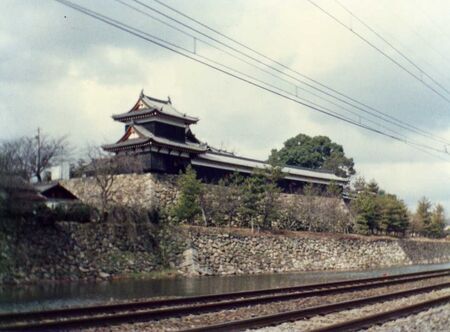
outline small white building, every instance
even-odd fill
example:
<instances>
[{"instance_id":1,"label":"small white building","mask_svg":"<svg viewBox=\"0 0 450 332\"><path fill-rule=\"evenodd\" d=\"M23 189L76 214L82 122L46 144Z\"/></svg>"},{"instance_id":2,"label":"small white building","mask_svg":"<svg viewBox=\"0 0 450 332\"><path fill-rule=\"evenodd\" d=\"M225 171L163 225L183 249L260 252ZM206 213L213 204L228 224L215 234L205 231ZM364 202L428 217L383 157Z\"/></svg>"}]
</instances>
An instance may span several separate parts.
<instances>
[{"instance_id":1,"label":"small white building","mask_svg":"<svg viewBox=\"0 0 450 332\"><path fill-rule=\"evenodd\" d=\"M62 163L54 166L49 169L50 173L50 177L51 181L66 180L70 179L70 166L68 162L64 162Z\"/></svg>"}]
</instances>

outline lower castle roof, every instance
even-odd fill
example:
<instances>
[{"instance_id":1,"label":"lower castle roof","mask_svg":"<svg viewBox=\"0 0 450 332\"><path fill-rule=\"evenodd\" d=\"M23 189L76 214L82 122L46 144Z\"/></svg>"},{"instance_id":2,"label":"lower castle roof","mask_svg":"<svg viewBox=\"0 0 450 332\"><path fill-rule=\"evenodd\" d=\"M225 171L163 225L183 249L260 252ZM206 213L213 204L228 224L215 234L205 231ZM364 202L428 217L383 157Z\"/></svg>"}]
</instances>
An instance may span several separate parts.
<instances>
[{"instance_id":1,"label":"lower castle roof","mask_svg":"<svg viewBox=\"0 0 450 332\"><path fill-rule=\"evenodd\" d=\"M107 151L116 152L123 150L127 150L137 148L145 147L154 145L168 147L188 152L194 152L198 153L206 151L207 148L206 145L197 143L189 142L178 142L168 139L162 137L156 136L144 127L145 126L136 125L131 125L128 129L124 136L115 144L103 145L102 148ZM138 137L134 138L129 138L129 130L133 130L137 133Z\"/></svg>"},{"instance_id":2,"label":"lower castle roof","mask_svg":"<svg viewBox=\"0 0 450 332\"><path fill-rule=\"evenodd\" d=\"M263 161L237 156L227 153L217 153L208 151L204 153L199 154L191 161L193 165L203 166L247 173L252 173L254 168L262 169L271 167L271 165ZM285 175L285 179L301 181L327 184L332 181L342 185L348 183L348 179L337 176L331 172L320 170L316 170L294 167L283 167L282 171Z\"/></svg>"}]
</instances>

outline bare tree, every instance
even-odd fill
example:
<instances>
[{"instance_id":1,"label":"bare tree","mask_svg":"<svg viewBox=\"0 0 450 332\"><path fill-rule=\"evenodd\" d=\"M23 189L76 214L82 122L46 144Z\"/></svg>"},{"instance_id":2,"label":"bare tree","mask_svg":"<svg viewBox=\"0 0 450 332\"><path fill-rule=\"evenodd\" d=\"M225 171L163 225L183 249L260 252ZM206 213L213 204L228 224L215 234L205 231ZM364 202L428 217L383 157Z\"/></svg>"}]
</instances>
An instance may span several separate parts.
<instances>
[{"instance_id":1,"label":"bare tree","mask_svg":"<svg viewBox=\"0 0 450 332\"><path fill-rule=\"evenodd\" d=\"M226 225L229 227L234 226L234 224L237 220L240 204L241 186L244 180L238 173L234 173L220 180L218 185L210 186L211 190L210 200L211 200L211 214L213 215L214 223L217 225Z\"/></svg>"},{"instance_id":2,"label":"bare tree","mask_svg":"<svg viewBox=\"0 0 450 332\"><path fill-rule=\"evenodd\" d=\"M142 173L143 169L143 164L141 158L137 155L112 155L104 152L101 148L96 147L94 148L89 148L89 161L88 171L93 176L95 183L99 190L99 195L100 207L103 220L107 220L108 212L113 208L114 198L120 188L114 184L118 174L131 173Z\"/></svg>"},{"instance_id":3,"label":"bare tree","mask_svg":"<svg viewBox=\"0 0 450 332\"><path fill-rule=\"evenodd\" d=\"M65 136L55 138L42 134L39 129L36 137L25 136L20 138L4 141L0 143L0 170L6 173L18 175L30 180L34 175L40 183L42 180L42 174L44 170L52 166L57 162L69 157L71 152L71 148Z\"/></svg>"}]
</instances>

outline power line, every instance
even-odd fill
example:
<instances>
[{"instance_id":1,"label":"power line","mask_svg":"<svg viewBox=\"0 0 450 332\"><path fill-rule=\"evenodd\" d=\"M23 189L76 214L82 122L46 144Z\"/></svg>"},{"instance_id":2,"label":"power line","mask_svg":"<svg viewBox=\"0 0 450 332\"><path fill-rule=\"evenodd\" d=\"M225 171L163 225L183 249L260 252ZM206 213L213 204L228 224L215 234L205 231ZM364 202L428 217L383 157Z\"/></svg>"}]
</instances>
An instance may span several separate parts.
<instances>
[{"instance_id":1,"label":"power line","mask_svg":"<svg viewBox=\"0 0 450 332\"><path fill-rule=\"evenodd\" d=\"M194 61L241 81L299 104L313 110L367 130L407 144L414 147L423 148L442 153L444 151L425 145L405 140L396 136L389 134L377 129L364 125L363 125L337 114L334 114L323 109L298 100L285 94L262 85L267 83L259 81L255 82L236 75L216 66L204 61L197 59L191 51L182 48L165 41L160 38L148 34L114 19L108 17L99 13L78 5L66 0L54 0L61 4L71 8L104 23L142 39ZM182 50L183 50L192 54L185 54ZM183 49L178 51L176 48ZM142 35L141 33L148 35L146 36Z\"/></svg>"},{"instance_id":2,"label":"power line","mask_svg":"<svg viewBox=\"0 0 450 332\"><path fill-rule=\"evenodd\" d=\"M321 7L311 0L306 0L321 11L326 15L339 24L351 32L356 36L367 44L392 62L404 71L414 78L425 86L439 96L448 103L450 104L450 99L445 96L440 92L421 78L385 52L359 33L344 23L335 16Z\"/></svg>"},{"instance_id":3,"label":"power line","mask_svg":"<svg viewBox=\"0 0 450 332\"><path fill-rule=\"evenodd\" d=\"M424 42L429 48L429 49L433 50L435 54L436 54L445 62L447 66L445 67L449 68L448 66L450 62L447 56L445 55L432 44L431 44L429 40L421 35L414 26L413 28L412 26L411 30L414 34ZM425 12L426 12L424 8L420 11L419 5L416 3L414 7L419 10L422 16L426 17L431 24L433 26L437 27L436 22L431 20L426 14ZM450 36L450 35L443 30L441 29L437 29L439 33L441 33L445 35ZM408 23L410 22L406 22L401 16L398 16L399 19L403 21L403 23L409 24Z\"/></svg>"},{"instance_id":4,"label":"power line","mask_svg":"<svg viewBox=\"0 0 450 332\"><path fill-rule=\"evenodd\" d=\"M447 74L443 73L446 71L441 68L436 68L434 64L432 64L425 58L423 54L415 53L416 57L421 59L419 62L422 62L426 67L434 72L434 75L438 75L442 79L447 82L448 80ZM400 46L400 49L402 49L407 53L412 54L415 52L408 46L403 42L397 38L391 33L385 30L375 23L375 27L385 35L385 39L387 35L391 41L392 39L396 44ZM415 34L417 37L422 38L418 33L411 28L411 32ZM444 57L440 53L433 49L434 52L441 57ZM444 66L448 69L450 69L450 67Z\"/></svg>"},{"instance_id":5,"label":"power line","mask_svg":"<svg viewBox=\"0 0 450 332\"><path fill-rule=\"evenodd\" d=\"M450 91L446 89L443 85L438 82L424 70L420 67L413 61L396 47L384 37L365 22L351 11L338 0L335 0L336 3L359 22L370 31L376 35L380 39L388 45L403 58L420 72L427 77L438 86L447 93L450 93Z\"/></svg>"},{"instance_id":6,"label":"power line","mask_svg":"<svg viewBox=\"0 0 450 332\"><path fill-rule=\"evenodd\" d=\"M183 33L183 34L192 38L197 42L201 42L234 58L267 74L275 78L292 85L296 90L299 89L331 104L359 118L376 125L384 129L397 134L393 129L385 126L368 118L364 117L357 113L333 101L301 87L297 86L296 83L289 81L269 71L262 68L255 64L245 60L240 57L206 41L198 38L194 35L186 32L160 19L124 2L121 0L114 0L117 2L141 14L151 18L175 30ZM362 111L381 120L386 121L384 118L362 109ZM306 99L298 97L296 93L295 96L314 105L318 105ZM194 52L197 56L202 57L195 49ZM409 130L409 128L401 126L399 127ZM233 68L228 67L226 68L235 71ZM387 121L389 123L399 126L397 124ZM246 75L241 72L240 71L239 74ZM401 136L406 139L406 136L402 135ZM213 60L209 59L207 60L211 61Z\"/></svg>"},{"instance_id":7,"label":"power line","mask_svg":"<svg viewBox=\"0 0 450 332\"><path fill-rule=\"evenodd\" d=\"M292 96L309 103L314 106L319 107L323 110L333 114L339 114L325 107L304 98L300 98L298 95L287 92L284 90L269 83L260 81L256 78L228 66L222 64L209 58L203 56L194 51L195 55L222 67L253 80L257 80L274 89L280 90ZM400 136L398 139L402 140L406 143L424 147L429 149L429 146L422 145L419 143L414 143L410 141L407 141L405 136L397 132L392 129L370 119L364 117L328 99L326 99L305 89L295 86L295 87L303 90L344 110L356 116L361 119L361 118L386 130ZM201 41L207 45L225 53L235 58L264 72L292 85L293 83L273 74L272 73L244 60L243 59L201 39L196 39L197 41ZM120 0L115 0L118 2L146 16L153 18L153 16L140 10L133 6L124 3ZM157 21L170 27L174 27L172 25L164 21L158 19ZM193 35L183 31L184 34L192 38L198 38ZM442 151L438 149L434 150L438 152ZM346 117L347 120L354 121ZM382 118L379 118L385 121L387 121Z\"/></svg>"},{"instance_id":8,"label":"power line","mask_svg":"<svg viewBox=\"0 0 450 332\"><path fill-rule=\"evenodd\" d=\"M155 2L194 22L207 29L247 49L269 61L276 64L289 71L309 80L320 86L357 104L360 106L355 105L335 96L312 85L306 82L287 74L283 71L281 71L242 52L238 51L241 54L280 73L281 74L292 78L301 83L322 93L332 97L346 104L367 113L361 106L367 108L374 112L392 120L400 124L403 129L410 130L420 135L444 144L448 144L450 143L447 139L441 138L435 135L401 120L359 101L332 88L299 72L294 70L283 64L232 38L209 26L158 0L154 0ZM158 10L137 0L132 0L135 2L146 8L158 13L169 19L182 25L198 33L198 30L186 24L181 22ZM236 51L236 49L220 41L220 44ZM217 41L217 39L211 37L202 32L199 32L203 35L212 40Z\"/></svg>"},{"instance_id":9,"label":"power line","mask_svg":"<svg viewBox=\"0 0 450 332\"><path fill-rule=\"evenodd\" d=\"M415 6L414 7L420 10L420 8L422 9L421 13L431 24L431 25L435 27L436 31L437 31L448 37L450 37L450 35L436 20L432 20L429 16L429 14L428 9L423 8L423 6L419 3L416 2L418 1L413 1L415 2ZM428 15L427 13L428 11Z\"/></svg>"}]
</instances>

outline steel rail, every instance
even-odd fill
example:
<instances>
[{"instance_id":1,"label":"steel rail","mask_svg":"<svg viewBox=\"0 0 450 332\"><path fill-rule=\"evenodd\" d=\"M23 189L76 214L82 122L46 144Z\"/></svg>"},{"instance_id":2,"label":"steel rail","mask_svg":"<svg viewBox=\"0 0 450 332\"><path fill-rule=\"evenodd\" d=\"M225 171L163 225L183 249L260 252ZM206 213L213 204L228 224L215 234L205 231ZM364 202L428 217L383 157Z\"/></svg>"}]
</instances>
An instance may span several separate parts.
<instances>
[{"instance_id":1,"label":"steel rail","mask_svg":"<svg viewBox=\"0 0 450 332\"><path fill-rule=\"evenodd\" d=\"M10 321L46 319L54 317L60 317L90 315L117 311L147 309L160 307L182 305L218 301L222 301L239 298L261 296L279 293L292 293L305 292L309 290L326 291L337 290L337 287L352 285L357 288L358 283L367 288L370 284L379 285L379 282L397 280L401 282L405 279L415 278L413 281L419 276L428 276L433 277L444 276L450 273L450 269L440 269L438 270L417 272L404 274L367 278L355 279L325 283L319 283L296 286L236 292L207 295L183 297L178 298L143 301L138 301L99 305L37 311L4 313L0 314L0 325Z\"/></svg>"},{"instance_id":2,"label":"steel rail","mask_svg":"<svg viewBox=\"0 0 450 332\"><path fill-rule=\"evenodd\" d=\"M379 313L347 321L326 326L309 331L310 332L329 332L352 331L370 327L376 324L385 323L385 322L395 320L430 308L436 306L448 303L450 303L450 295L446 295L435 299L425 301Z\"/></svg>"},{"instance_id":3,"label":"steel rail","mask_svg":"<svg viewBox=\"0 0 450 332\"><path fill-rule=\"evenodd\" d=\"M20 323L9 323L1 322L0 330L4 329L9 330L64 328L122 323L129 321L158 319L208 311L222 310L241 306L302 298L307 297L349 292L357 290L397 284L449 275L450 271L438 273L428 273L424 275L409 274L407 278L399 278L375 282L369 284L345 285L333 288L320 289L261 297L257 297L219 302L207 303L201 303L197 305L162 308L157 309L116 313L108 315L91 315L94 313L85 313L87 317L80 317L69 319L49 321L40 321ZM61 319L61 315L57 318Z\"/></svg>"},{"instance_id":4,"label":"steel rail","mask_svg":"<svg viewBox=\"0 0 450 332\"><path fill-rule=\"evenodd\" d=\"M287 322L299 320L319 315L329 314L335 312L351 309L359 306L382 302L398 298L450 287L450 282L440 284L401 291L369 297L359 298L358 299L311 307L303 309L262 316L246 319L233 321L217 324L182 330L178 332L194 332L217 331L241 331L247 329L261 328L262 327L276 325Z\"/></svg>"}]
</instances>

